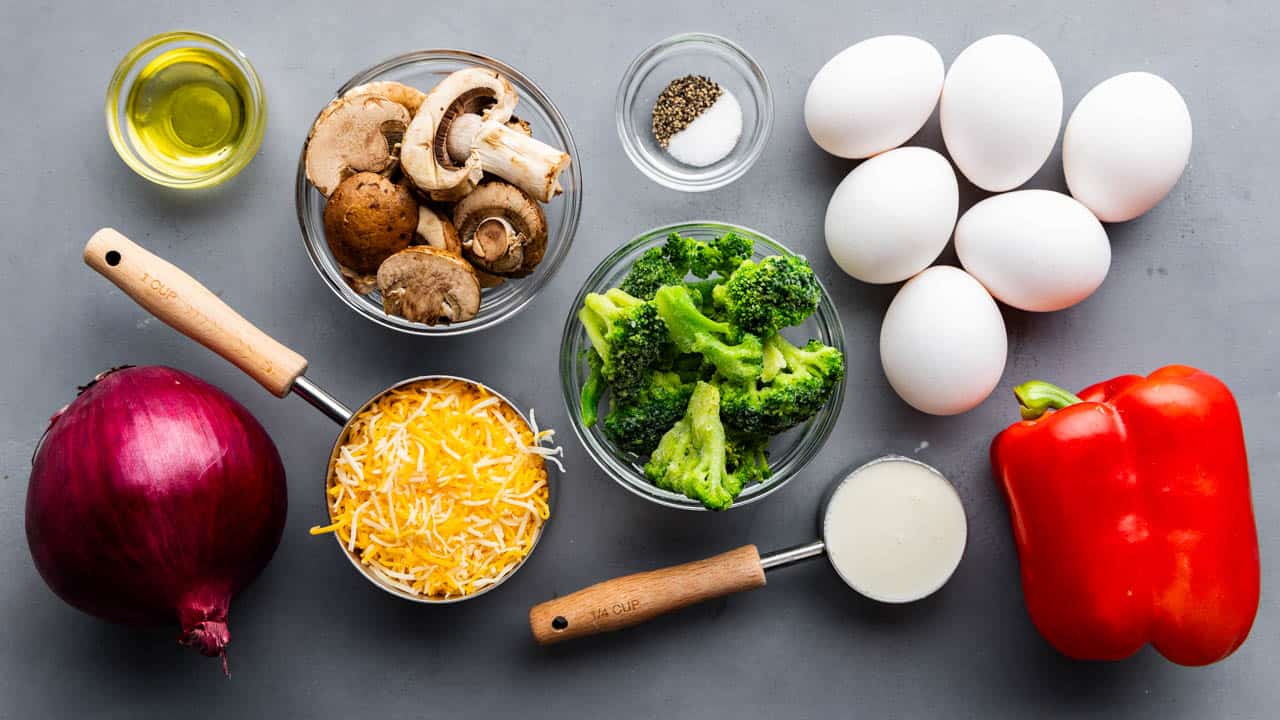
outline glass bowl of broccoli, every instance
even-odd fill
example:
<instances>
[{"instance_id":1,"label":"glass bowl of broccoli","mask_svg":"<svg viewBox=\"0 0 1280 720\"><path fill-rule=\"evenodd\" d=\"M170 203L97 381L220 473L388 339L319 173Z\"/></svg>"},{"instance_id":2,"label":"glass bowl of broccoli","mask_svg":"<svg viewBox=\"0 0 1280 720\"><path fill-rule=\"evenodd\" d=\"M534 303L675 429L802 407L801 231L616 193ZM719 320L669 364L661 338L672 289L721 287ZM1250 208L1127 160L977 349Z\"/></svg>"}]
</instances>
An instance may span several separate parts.
<instances>
[{"instance_id":1,"label":"glass bowl of broccoli","mask_svg":"<svg viewBox=\"0 0 1280 720\"><path fill-rule=\"evenodd\" d=\"M587 279L565 323L560 356L563 395L576 433L596 463L626 490L657 504L685 510L724 510L758 501L784 486L817 454L835 426L845 392L844 336L835 306L804 258L755 230L722 223L699 221L662 226L645 232L607 256Z\"/></svg>"}]
</instances>

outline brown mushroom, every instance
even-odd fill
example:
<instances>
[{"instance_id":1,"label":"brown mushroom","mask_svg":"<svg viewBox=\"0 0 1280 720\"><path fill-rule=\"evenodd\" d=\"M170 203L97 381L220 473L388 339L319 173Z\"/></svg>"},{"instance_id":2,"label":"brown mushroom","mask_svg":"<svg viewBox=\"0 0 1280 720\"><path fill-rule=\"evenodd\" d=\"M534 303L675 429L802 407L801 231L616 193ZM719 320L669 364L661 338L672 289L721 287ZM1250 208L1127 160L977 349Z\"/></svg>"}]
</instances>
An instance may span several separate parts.
<instances>
[{"instance_id":1,"label":"brown mushroom","mask_svg":"<svg viewBox=\"0 0 1280 720\"><path fill-rule=\"evenodd\" d=\"M389 174L397 165L397 147L410 121L409 111L397 102L377 95L361 95L335 99L320 113L308 136L305 152L306 177L326 197L332 194L340 183L355 173L368 172Z\"/></svg>"},{"instance_id":2,"label":"brown mushroom","mask_svg":"<svg viewBox=\"0 0 1280 720\"><path fill-rule=\"evenodd\" d=\"M384 97L405 107L411 117L416 114L427 95L418 89L396 81L373 81L355 87L347 91L343 97L353 97L361 95L376 95Z\"/></svg>"},{"instance_id":3,"label":"brown mushroom","mask_svg":"<svg viewBox=\"0 0 1280 720\"><path fill-rule=\"evenodd\" d=\"M461 243L456 229L451 220L431 207L423 205L419 207L419 218L416 230L417 241L422 244L444 250L461 256Z\"/></svg>"},{"instance_id":4,"label":"brown mushroom","mask_svg":"<svg viewBox=\"0 0 1280 720\"><path fill-rule=\"evenodd\" d=\"M470 265L459 256L431 246L415 245L400 251L384 261L377 272L378 286L382 294L385 311L412 321L432 325L465 321L474 318L480 307L480 289L475 273Z\"/></svg>"},{"instance_id":5,"label":"brown mushroom","mask_svg":"<svg viewBox=\"0 0 1280 720\"><path fill-rule=\"evenodd\" d=\"M323 215L326 240L337 262L357 276L374 273L386 258L409 245L418 223L418 205L408 190L375 173L362 172L345 179L330 196Z\"/></svg>"},{"instance_id":6,"label":"brown mushroom","mask_svg":"<svg viewBox=\"0 0 1280 720\"><path fill-rule=\"evenodd\" d=\"M483 184L456 205L453 219L462 243L463 255L479 269L495 275L510 277L522 277L530 274L542 259L546 249L548 230L545 216L540 205L517 187L502 181L491 181Z\"/></svg>"},{"instance_id":7,"label":"brown mushroom","mask_svg":"<svg viewBox=\"0 0 1280 720\"><path fill-rule=\"evenodd\" d=\"M436 200L457 200L471 191L479 181L483 172L479 156L473 153L458 161L452 160L445 147L454 119L471 114L503 124L509 120L517 100L517 94L509 82L496 71L480 68L469 68L452 73L430 91L406 131L401 156L404 171L418 187Z\"/></svg>"}]
</instances>

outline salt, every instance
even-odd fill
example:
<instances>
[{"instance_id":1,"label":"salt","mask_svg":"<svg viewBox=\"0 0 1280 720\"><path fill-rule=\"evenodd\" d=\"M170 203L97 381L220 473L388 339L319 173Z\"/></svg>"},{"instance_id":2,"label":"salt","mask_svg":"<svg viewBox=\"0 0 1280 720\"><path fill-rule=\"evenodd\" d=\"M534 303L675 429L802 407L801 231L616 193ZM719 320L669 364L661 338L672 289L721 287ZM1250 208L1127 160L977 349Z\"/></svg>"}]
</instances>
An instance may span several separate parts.
<instances>
[{"instance_id":1,"label":"salt","mask_svg":"<svg viewBox=\"0 0 1280 720\"><path fill-rule=\"evenodd\" d=\"M696 167L703 167L714 164L729 155L741 137L743 126L742 109L736 98L726 89L712 105L694 119L687 127L671 136L667 148L671 156L681 163Z\"/></svg>"}]
</instances>

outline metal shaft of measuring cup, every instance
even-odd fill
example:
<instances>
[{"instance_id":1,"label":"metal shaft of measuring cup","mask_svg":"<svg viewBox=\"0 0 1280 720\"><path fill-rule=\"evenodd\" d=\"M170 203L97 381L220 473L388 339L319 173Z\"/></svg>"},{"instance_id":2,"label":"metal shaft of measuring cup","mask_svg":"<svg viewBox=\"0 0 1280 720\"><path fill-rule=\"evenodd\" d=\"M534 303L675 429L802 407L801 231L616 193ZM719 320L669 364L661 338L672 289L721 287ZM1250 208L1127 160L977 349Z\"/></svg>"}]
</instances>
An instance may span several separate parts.
<instances>
[{"instance_id":1,"label":"metal shaft of measuring cup","mask_svg":"<svg viewBox=\"0 0 1280 720\"><path fill-rule=\"evenodd\" d=\"M352 415L352 411L344 404L304 376L301 375L294 380L291 391L319 410L331 419L340 425L347 425Z\"/></svg>"},{"instance_id":2,"label":"metal shaft of measuring cup","mask_svg":"<svg viewBox=\"0 0 1280 720\"><path fill-rule=\"evenodd\" d=\"M787 566L822 555L825 551L825 544L823 540L818 540L807 544L796 546L775 552L760 558L760 566L766 571Z\"/></svg>"}]
</instances>

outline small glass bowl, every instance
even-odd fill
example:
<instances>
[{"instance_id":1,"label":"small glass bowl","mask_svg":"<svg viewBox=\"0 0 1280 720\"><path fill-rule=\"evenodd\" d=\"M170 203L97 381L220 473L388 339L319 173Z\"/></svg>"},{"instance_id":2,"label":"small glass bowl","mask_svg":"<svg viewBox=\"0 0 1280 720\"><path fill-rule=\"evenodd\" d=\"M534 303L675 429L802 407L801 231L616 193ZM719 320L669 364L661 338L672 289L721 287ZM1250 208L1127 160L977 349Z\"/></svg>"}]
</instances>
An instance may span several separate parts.
<instances>
[{"instance_id":1,"label":"small glass bowl","mask_svg":"<svg viewBox=\"0 0 1280 720\"><path fill-rule=\"evenodd\" d=\"M616 97L616 126L625 152L638 169L652 180L669 188L687 192L702 192L722 187L741 177L762 154L773 125L773 98L768 80L760 66L738 45L720 36L704 33L687 33L672 36L644 50L625 71ZM652 114L654 103L671 80L691 74L707 76L734 95L742 107L743 123L742 134L733 150L723 159L706 167L695 167L678 162L657 143L652 132Z\"/></svg>"},{"instance_id":2,"label":"small glass bowl","mask_svg":"<svg viewBox=\"0 0 1280 720\"><path fill-rule=\"evenodd\" d=\"M261 80L245 55L218 37L194 31L174 31L156 35L143 41L127 53L116 68L107 90L104 110L109 137L115 149L124 162L139 175L152 182L167 187L182 189L206 188L222 183L238 173L255 157L264 136L267 123L267 103ZM126 115L130 93L140 73L156 57L166 52L185 48L198 48L210 51L225 59L243 74L251 92L245 99L245 136L234 152L228 155L223 162L200 175L176 175L147 161L145 154L140 152L128 128Z\"/></svg>"},{"instance_id":3,"label":"small glass bowl","mask_svg":"<svg viewBox=\"0 0 1280 720\"><path fill-rule=\"evenodd\" d=\"M492 288L483 289L479 313L469 321L431 326L388 314L384 310L378 290L363 296L355 292L344 278L325 240L323 214L326 198L306 180L305 142L299 156L295 187L296 209L305 245L315 267L332 291L348 306L375 323L404 333L428 336L458 336L489 328L511 318L529 304L555 273L567 255L576 232L581 211L582 181L580 158L565 119L544 92L529 78L501 61L468 51L435 48L398 55L359 73L336 90L335 98L353 87L377 80L394 80L427 92L452 72L471 67L485 67L502 73L516 89L519 99L514 113L529 124L535 137L570 154L571 162L559 177L564 193L542 206L548 223L548 245L546 255L530 276L508 280Z\"/></svg>"},{"instance_id":4,"label":"small glass bowl","mask_svg":"<svg viewBox=\"0 0 1280 720\"><path fill-rule=\"evenodd\" d=\"M655 486L644 477L642 458L617 447L603 434L603 417L591 428L584 427L579 400L582 387L588 376L588 369L582 355L591 345L576 314L588 293L600 293L619 285L635 261L645 250L662 244L670 232L706 241L732 231L754 240L756 260L770 255L795 255L790 250L771 238L748 228L708 221L694 221L663 226L644 232L605 258L590 275L577 295L564 326L560 354L560 370L564 400L573 428L594 461L613 479L629 491L653 503L683 510L706 510L700 502ZM843 401L846 383L843 377L826 405L807 422L772 438L769 447L770 477L763 482L746 486L729 509L748 505L772 494L794 478L822 447L835 426ZM844 335L836 308L823 287L817 311L801 325L782 331L793 343L814 339L844 351Z\"/></svg>"}]
</instances>

